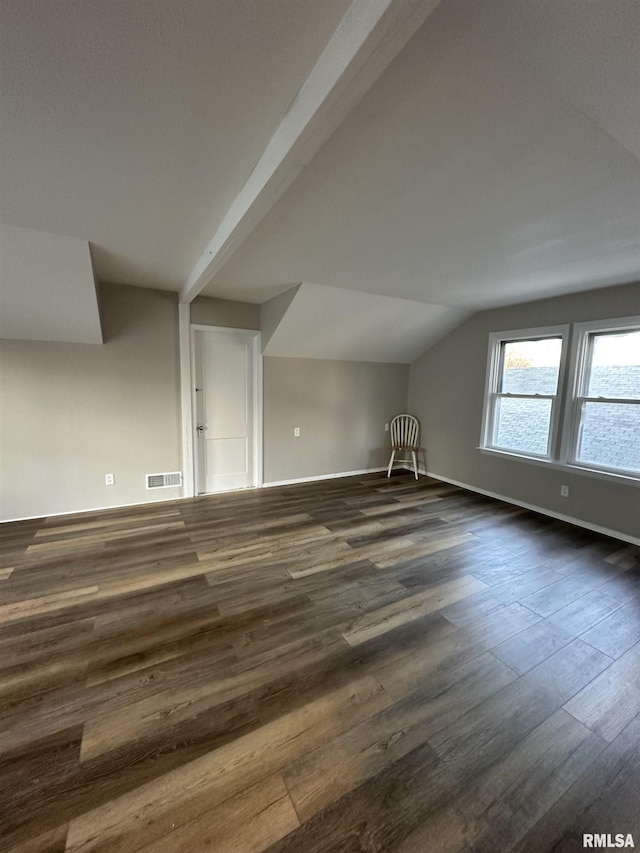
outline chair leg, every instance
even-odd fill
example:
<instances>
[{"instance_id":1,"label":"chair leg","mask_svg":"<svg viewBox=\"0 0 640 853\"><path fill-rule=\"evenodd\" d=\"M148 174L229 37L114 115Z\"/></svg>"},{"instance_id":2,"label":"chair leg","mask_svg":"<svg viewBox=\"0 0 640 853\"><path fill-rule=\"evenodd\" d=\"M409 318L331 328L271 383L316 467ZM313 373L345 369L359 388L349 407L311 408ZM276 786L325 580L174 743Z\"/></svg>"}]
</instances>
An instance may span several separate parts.
<instances>
[{"instance_id":1,"label":"chair leg","mask_svg":"<svg viewBox=\"0 0 640 853\"><path fill-rule=\"evenodd\" d=\"M391 475L391 472L395 456L396 451L393 449L391 454L387 475L388 479Z\"/></svg>"},{"instance_id":2,"label":"chair leg","mask_svg":"<svg viewBox=\"0 0 640 853\"><path fill-rule=\"evenodd\" d=\"M416 451L411 451L412 456L413 460L415 477L416 481L418 478L418 471L417 458Z\"/></svg>"}]
</instances>

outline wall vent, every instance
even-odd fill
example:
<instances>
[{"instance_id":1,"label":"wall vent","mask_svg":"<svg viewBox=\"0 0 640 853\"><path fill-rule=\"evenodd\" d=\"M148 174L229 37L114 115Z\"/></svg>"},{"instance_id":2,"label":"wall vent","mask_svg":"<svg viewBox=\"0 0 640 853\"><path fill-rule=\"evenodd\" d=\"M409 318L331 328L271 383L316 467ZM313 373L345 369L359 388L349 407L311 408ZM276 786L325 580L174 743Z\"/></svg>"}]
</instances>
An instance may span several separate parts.
<instances>
[{"instance_id":1,"label":"wall vent","mask_svg":"<svg viewBox=\"0 0 640 853\"><path fill-rule=\"evenodd\" d=\"M146 474L146 489L153 489L175 487L182 485L182 477L181 472L172 472L168 473Z\"/></svg>"}]
</instances>

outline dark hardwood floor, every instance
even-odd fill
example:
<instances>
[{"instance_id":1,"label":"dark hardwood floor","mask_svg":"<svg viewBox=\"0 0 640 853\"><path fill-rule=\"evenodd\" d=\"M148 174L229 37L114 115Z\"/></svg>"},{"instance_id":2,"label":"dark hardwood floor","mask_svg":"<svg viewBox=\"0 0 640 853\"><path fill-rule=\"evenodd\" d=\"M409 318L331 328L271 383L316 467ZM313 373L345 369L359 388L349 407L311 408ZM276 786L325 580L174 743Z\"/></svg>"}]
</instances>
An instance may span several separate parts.
<instances>
[{"instance_id":1,"label":"dark hardwood floor","mask_svg":"<svg viewBox=\"0 0 640 853\"><path fill-rule=\"evenodd\" d=\"M402 474L391 479L376 475L0 526L0 851L162 851L421 851L582 851L582 833L631 833L640 847L640 549L424 478L417 482Z\"/></svg>"}]
</instances>

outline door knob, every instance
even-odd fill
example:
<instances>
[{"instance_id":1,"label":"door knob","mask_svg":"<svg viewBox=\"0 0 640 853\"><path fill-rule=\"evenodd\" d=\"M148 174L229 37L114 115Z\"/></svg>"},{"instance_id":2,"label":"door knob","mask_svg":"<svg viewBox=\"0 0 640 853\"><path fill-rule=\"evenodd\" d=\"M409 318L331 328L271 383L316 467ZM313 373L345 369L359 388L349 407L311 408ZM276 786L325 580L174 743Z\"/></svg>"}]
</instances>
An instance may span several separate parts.
<instances>
[{"instance_id":1,"label":"door knob","mask_svg":"<svg viewBox=\"0 0 640 853\"><path fill-rule=\"evenodd\" d=\"M197 425L197 430L200 432L202 432L206 430L206 425L200 424Z\"/></svg>"}]
</instances>

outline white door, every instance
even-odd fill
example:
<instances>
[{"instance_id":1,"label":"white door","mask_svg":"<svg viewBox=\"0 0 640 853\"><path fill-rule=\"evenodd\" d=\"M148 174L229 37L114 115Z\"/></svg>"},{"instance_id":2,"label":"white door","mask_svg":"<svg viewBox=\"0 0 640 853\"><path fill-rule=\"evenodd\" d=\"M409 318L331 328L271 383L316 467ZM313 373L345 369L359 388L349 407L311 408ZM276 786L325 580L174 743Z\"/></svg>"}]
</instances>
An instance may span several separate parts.
<instances>
[{"instance_id":1,"label":"white door","mask_svg":"<svg viewBox=\"0 0 640 853\"><path fill-rule=\"evenodd\" d=\"M256 475L257 463L255 377L258 354L257 333L232 330L194 331L194 361L196 385L195 406L197 492L204 493L251 487L257 484Z\"/></svg>"}]
</instances>

